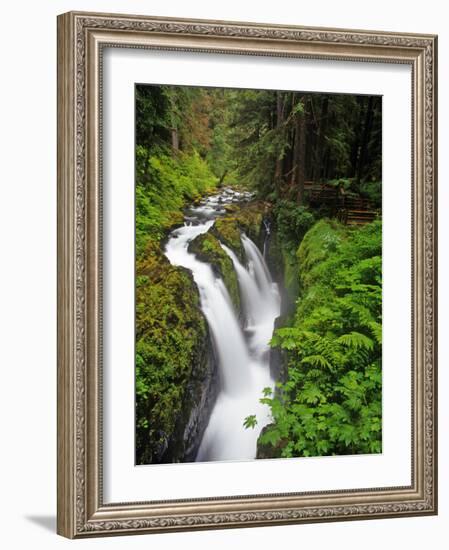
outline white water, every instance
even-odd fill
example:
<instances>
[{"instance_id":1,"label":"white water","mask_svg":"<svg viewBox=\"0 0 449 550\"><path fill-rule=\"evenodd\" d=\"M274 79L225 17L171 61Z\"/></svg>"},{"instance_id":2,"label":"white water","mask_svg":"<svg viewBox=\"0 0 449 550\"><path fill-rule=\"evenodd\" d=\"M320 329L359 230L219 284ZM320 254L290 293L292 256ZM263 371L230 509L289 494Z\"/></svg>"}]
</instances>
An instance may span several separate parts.
<instances>
[{"instance_id":1,"label":"white water","mask_svg":"<svg viewBox=\"0 0 449 550\"><path fill-rule=\"evenodd\" d=\"M269 408L259 402L264 388L275 386L269 370L269 341L272 335L275 318L279 315L280 303L277 287L272 281L266 264L256 245L246 236L242 234L242 242L246 255L247 265L243 265L232 251L222 243L223 248L232 259L237 274L244 311L244 329L240 324L229 295L221 278L217 278L209 265L200 261L188 251L188 245L196 236L209 230L216 217L223 214L222 204L250 199L249 194L242 194L226 189L222 194L206 199L197 207L191 208L186 217L186 225L173 231L166 247L166 255L172 264L188 268L192 273L199 290L202 311L207 319L216 350L221 385L219 393L197 455L196 461L253 459L256 455L257 439L262 428L270 422ZM245 429L242 422L249 414L255 414L258 421L256 428Z\"/></svg>"},{"instance_id":2,"label":"white water","mask_svg":"<svg viewBox=\"0 0 449 550\"><path fill-rule=\"evenodd\" d=\"M260 360L264 358L268 361L269 341L272 335L275 318L280 314L280 299L277 285L273 283L265 262L257 247L249 238L242 234L242 240L246 254L248 266L243 266L234 252L223 244L223 248L230 256L237 274L243 303L245 323L245 331L249 336L248 344L253 356Z\"/></svg>"}]
</instances>

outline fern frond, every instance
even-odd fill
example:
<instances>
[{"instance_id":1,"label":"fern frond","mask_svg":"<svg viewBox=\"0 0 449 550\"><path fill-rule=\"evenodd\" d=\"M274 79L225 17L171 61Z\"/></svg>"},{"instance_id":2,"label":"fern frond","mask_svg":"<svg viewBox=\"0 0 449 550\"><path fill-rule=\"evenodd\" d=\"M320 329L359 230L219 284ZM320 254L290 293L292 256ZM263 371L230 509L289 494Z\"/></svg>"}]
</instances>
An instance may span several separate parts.
<instances>
[{"instance_id":1,"label":"fern frond","mask_svg":"<svg viewBox=\"0 0 449 550\"><path fill-rule=\"evenodd\" d=\"M378 344L382 344L382 326L381 324L374 321L371 321L368 325L374 336L376 341Z\"/></svg>"},{"instance_id":2,"label":"fern frond","mask_svg":"<svg viewBox=\"0 0 449 550\"><path fill-rule=\"evenodd\" d=\"M316 354L314 355L310 355L306 357L303 358L301 362L303 364L309 364L316 367L323 367L327 368L331 370L333 369L333 365L322 355Z\"/></svg>"},{"instance_id":3,"label":"fern frond","mask_svg":"<svg viewBox=\"0 0 449 550\"><path fill-rule=\"evenodd\" d=\"M350 332L352 333L345 334L336 339L337 341L346 346L352 348L356 350L363 349L370 351L374 348L374 343L372 339L365 335L355 331Z\"/></svg>"}]
</instances>

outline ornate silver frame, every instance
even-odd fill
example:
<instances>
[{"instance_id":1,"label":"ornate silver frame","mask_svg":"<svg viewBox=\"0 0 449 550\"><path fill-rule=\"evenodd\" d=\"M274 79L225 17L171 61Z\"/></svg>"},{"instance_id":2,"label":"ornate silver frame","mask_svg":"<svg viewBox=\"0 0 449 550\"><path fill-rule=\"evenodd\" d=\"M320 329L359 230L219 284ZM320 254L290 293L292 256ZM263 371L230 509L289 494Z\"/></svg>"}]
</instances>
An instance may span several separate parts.
<instances>
[{"instance_id":1,"label":"ornate silver frame","mask_svg":"<svg viewBox=\"0 0 449 550\"><path fill-rule=\"evenodd\" d=\"M436 179L437 37L432 35L406 34L161 18L136 16L69 12L58 17L58 522L58 533L69 538L212 528L221 528L437 514L436 368L437 334L437 290ZM412 71L413 176L412 227L413 330L412 369L412 485L404 487L333 491L311 493L180 500L167 502L104 504L102 499L101 380L101 134L101 56L104 45L119 47L130 47L274 56L282 56L410 64Z\"/></svg>"}]
</instances>

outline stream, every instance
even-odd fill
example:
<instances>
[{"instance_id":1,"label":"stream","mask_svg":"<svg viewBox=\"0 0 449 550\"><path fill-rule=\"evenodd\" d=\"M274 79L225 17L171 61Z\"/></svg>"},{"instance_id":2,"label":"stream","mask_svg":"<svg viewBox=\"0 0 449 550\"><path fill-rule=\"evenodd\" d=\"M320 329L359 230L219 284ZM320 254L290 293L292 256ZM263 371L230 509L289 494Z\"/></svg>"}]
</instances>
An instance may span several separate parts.
<instances>
[{"instance_id":1,"label":"stream","mask_svg":"<svg viewBox=\"0 0 449 550\"><path fill-rule=\"evenodd\" d=\"M242 232L241 236L246 261L242 263L233 251L222 243L222 247L232 260L238 280L243 309L243 319L238 317L223 280L215 274L211 266L201 261L188 250L189 243L199 235L208 231L217 217L226 214L223 205L251 200L251 193L245 192L241 193L226 187L221 193L203 199L198 205L190 207L186 212L184 225L172 231L165 247L165 254L171 263L189 269L199 290L201 308L208 323L216 354L220 381L220 389L196 457L196 462L255 459L257 451L257 440L262 428L270 422L269 406L259 404L263 389L267 387L274 388L275 382L271 376L269 366L270 350L269 345L276 317L280 314L280 298L277 284L273 282L263 255L253 241ZM243 427L244 418L252 414L256 415L258 422L254 429Z\"/></svg>"}]
</instances>

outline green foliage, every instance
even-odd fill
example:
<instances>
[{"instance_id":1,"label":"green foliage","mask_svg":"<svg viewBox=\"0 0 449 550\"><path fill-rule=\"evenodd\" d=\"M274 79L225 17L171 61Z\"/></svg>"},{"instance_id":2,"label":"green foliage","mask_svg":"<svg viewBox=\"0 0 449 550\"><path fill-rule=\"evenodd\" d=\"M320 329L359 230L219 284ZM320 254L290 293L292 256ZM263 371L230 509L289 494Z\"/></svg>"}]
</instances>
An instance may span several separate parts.
<instances>
[{"instance_id":1,"label":"green foliage","mask_svg":"<svg viewBox=\"0 0 449 550\"><path fill-rule=\"evenodd\" d=\"M307 231L311 228L315 221L315 215L311 210L304 206L300 206L295 202L283 199L278 201L275 205L274 212L279 237L282 242L294 243L293 246L301 241Z\"/></svg>"},{"instance_id":2,"label":"green foliage","mask_svg":"<svg viewBox=\"0 0 449 550\"><path fill-rule=\"evenodd\" d=\"M217 180L203 159L195 152L189 154L180 152L175 156L171 156L164 150L157 150L155 154L150 155L145 147L137 145L136 152L136 252L138 257L145 251L145 247L149 239L160 239L171 226L182 223L183 217L181 211L185 204L199 198L204 194L214 189Z\"/></svg>"},{"instance_id":3,"label":"green foliage","mask_svg":"<svg viewBox=\"0 0 449 550\"><path fill-rule=\"evenodd\" d=\"M307 207L303 206L299 206L296 202L285 199L275 200L272 210L272 216L274 221L275 231L272 237L276 240L274 246L270 247L271 263L279 264L281 267L281 273L284 280L284 286L292 303L297 297L299 288L298 279L298 260L296 254L298 246L308 229L314 224L317 214Z\"/></svg>"},{"instance_id":4,"label":"green foliage","mask_svg":"<svg viewBox=\"0 0 449 550\"><path fill-rule=\"evenodd\" d=\"M258 422L256 416L257 415L249 415L244 419L243 426L247 429L252 428L250 429L254 429L257 426Z\"/></svg>"},{"instance_id":5,"label":"green foliage","mask_svg":"<svg viewBox=\"0 0 449 550\"><path fill-rule=\"evenodd\" d=\"M359 191L361 196L366 198L371 201L374 207L379 208L382 206L382 185L381 181L367 181L361 183L359 187Z\"/></svg>"},{"instance_id":6,"label":"green foliage","mask_svg":"<svg viewBox=\"0 0 449 550\"><path fill-rule=\"evenodd\" d=\"M199 308L198 291L191 277L186 270L171 265L162 253L160 242L170 228L183 222L182 207L214 189L218 181L201 154L208 145L209 134L208 123L202 111L207 94L194 89L151 86L137 86L136 91L136 375L136 455L138 463L143 464L162 461L167 451L174 460L181 458L183 441L179 443L180 450L171 448L175 431L179 430L189 410L193 380L200 380L207 361L205 347L208 343L206 322ZM172 149L172 129L177 131L180 149Z\"/></svg>"},{"instance_id":7,"label":"green foliage","mask_svg":"<svg viewBox=\"0 0 449 550\"><path fill-rule=\"evenodd\" d=\"M219 179L221 183L229 183L234 185L237 180L235 172L236 165L231 135L232 134L231 121L230 96L233 91L224 89L210 89L208 92L212 99L213 108L210 113L210 118L209 122L212 133L211 144L206 156L206 159L212 171Z\"/></svg>"},{"instance_id":8,"label":"green foliage","mask_svg":"<svg viewBox=\"0 0 449 550\"><path fill-rule=\"evenodd\" d=\"M273 118L276 107L276 92L261 90L229 90L228 95L228 103L230 110L230 121L231 131L229 137L231 143L238 181L256 189L259 194L266 197L273 189L274 173L276 160L283 157L288 146L281 129L275 127Z\"/></svg>"},{"instance_id":9,"label":"green foliage","mask_svg":"<svg viewBox=\"0 0 449 550\"><path fill-rule=\"evenodd\" d=\"M239 180L256 189L260 196L272 200L279 198L297 198L298 176L298 164L302 166L302 173L305 180L328 182L337 179L353 180L352 192L359 193L358 186L363 182L381 181L381 101L379 97L342 94L303 94L288 91L244 90L229 90L227 94L230 130L227 135L234 152L227 158L232 158ZM305 123L305 134L306 150L302 152L305 158L297 157L299 138L298 119Z\"/></svg>"},{"instance_id":10,"label":"green foliage","mask_svg":"<svg viewBox=\"0 0 449 550\"><path fill-rule=\"evenodd\" d=\"M182 414L188 385L192 377L193 369L196 369L195 377L206 367L203 347L207 339L206 322L199 309L199 298L194 282L186 270L171 265L160 250L159 245L150 243L147 248L145 257L137 262L136 299L136 446L138 462L142 464L159 461L175 429L179 418Z\"/></svg>"},{"instance_id":11,"label":"green foliage","mask_svg":"<svg viewBox=\"0 0 449 550\"><path fill-rule=\"evenodd\" d=\"M171 123L170 116L170 101L167 92L166 87L158 86L136 86L135 93L136 117L136 143L148 150L158 147L165 143L169 140Z\"/></svg>"},{"instance_id":12,"label":"green foliage","mask_svg":"<svg viewBox=\"0 0 449 550\"><path fill-rule=\"evenodd\" d=\"M270 406L274 423L263 431L259 439L260 446L272 446L281 457L369 453L381 452L381 262L381 223L376 221L360 229L349 229L334 222L321 220L305 235L297 254L300 270L300 294L293 323L289 326L275 331L271 344L284 350L288 357L288 377L274 397L265 395L260 401Z\"/></svg>"},{"instance_id":13,"label":"green foliage","mask_svg":"<svg viewBox=\"0 0 449 550\"><path fill-rule=\"evenodd\" d=\"M159 244L169 229L183 221L182 209L224 182L239 183L272 202L279 256L290 298L300 295L290 326L277 330L272 341L288 355L288 378L275 394L265 390L261 400L271 407L274 424L264 429L259 441L274 449L272 456L303 456L351 452L378 452L380 448L380 355L382 334L380 312L381 267L379 222L358 230L350 230L330 221L313 225L321 213L308 209L302 195L297 192L299 177L323 182L333 180L350 194L370 199L378 208L381 204L381 114L380 98L344 95L308 94L254 90L223 90L193 87L137 85L136 90L136 440L138 463L159 462L190 412L187 395L205 367L207 327L199 308L198 291L187 271L171 266L163 255ZM234 269L218 243L217 237L244 259L240 231L258 241L262 220L272 205L260 201L232 210L191 246L220 272L237 308L240 300ZM252 414L245 419L245 427L254 428L258 420ZM299 138L301 128L305 133L305 142ZM297 144L307 144L302 153Z\"/></svg>"}]
</instances>

